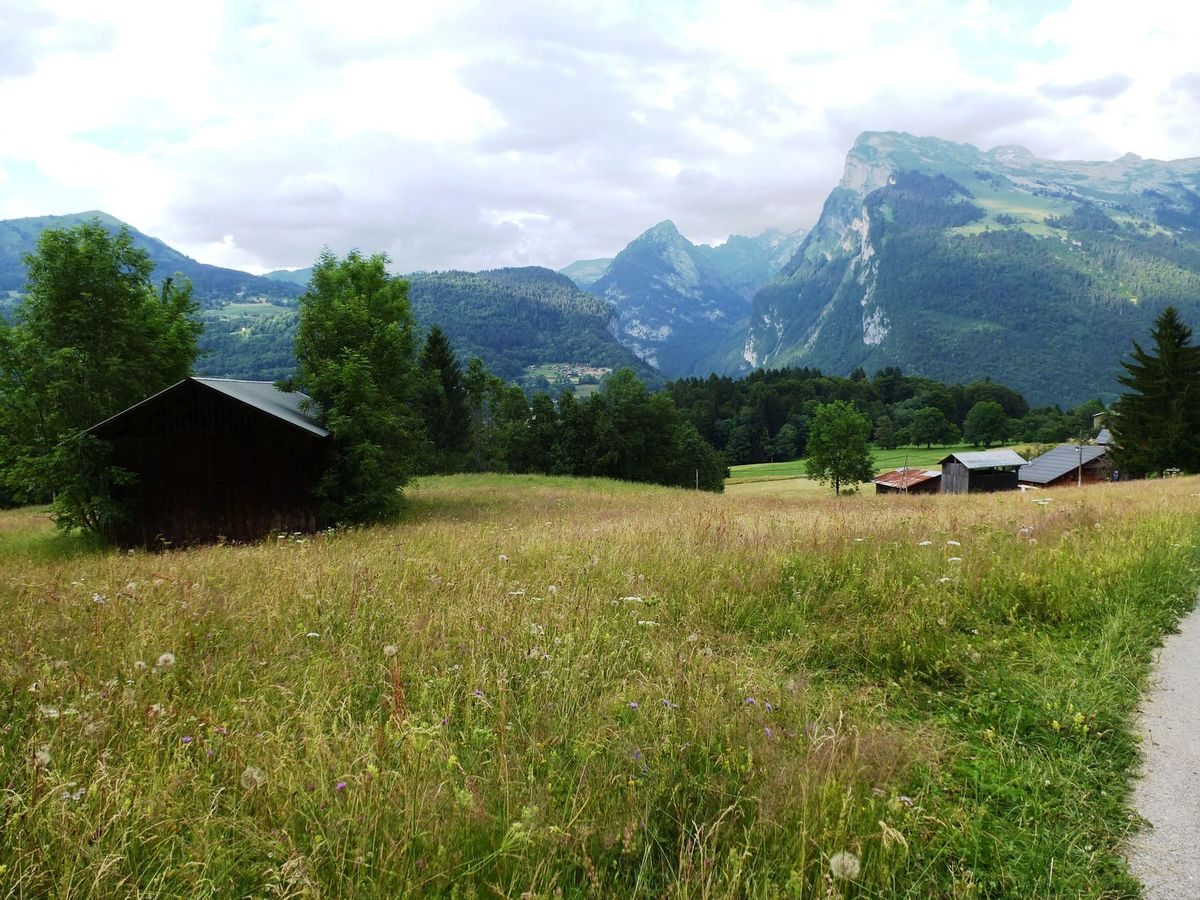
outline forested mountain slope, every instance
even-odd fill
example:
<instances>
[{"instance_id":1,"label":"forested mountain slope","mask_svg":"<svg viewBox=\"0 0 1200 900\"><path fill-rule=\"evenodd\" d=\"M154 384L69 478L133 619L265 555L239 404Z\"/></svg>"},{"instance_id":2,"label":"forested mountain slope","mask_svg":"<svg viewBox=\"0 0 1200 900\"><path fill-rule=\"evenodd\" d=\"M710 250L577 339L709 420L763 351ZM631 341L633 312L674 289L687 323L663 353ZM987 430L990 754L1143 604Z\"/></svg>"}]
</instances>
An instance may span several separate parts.
<instances>
[{"instance_id":1,"label":"forested mountain slope","mask_svg":"<svg viewBox=\"0 0 1200 900\"><path fill-rule=\"evenodd\" d=\"M1175 304L1193 324L1200 319L1200 159L1163 162L1127 156L1113 162L1065 162L1041 160L1019 147L1000 147L985 153L966 145L896 133L862 134L847 158L844 178L825 203L821 218L778 279L758 293L742 354L745 366L809 365L844 374L858 367L874 370L890 366L945 381L969 381L988 376L1018 388L1033 401L1074 402L1115 391L1120 357L1166 305Z\"/></svg>"}]
</instances>

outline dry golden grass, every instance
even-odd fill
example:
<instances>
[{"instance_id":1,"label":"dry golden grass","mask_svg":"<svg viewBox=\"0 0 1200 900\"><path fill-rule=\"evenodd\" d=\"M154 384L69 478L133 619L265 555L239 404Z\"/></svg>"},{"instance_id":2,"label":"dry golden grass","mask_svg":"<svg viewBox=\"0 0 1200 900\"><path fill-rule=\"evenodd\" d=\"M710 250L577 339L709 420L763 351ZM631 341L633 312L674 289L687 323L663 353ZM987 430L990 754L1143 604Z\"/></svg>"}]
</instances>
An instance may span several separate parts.
<instances>
[{"instance_id":1,"label":"dry golden grass","mask_svg":"<svg viewBox=\"0 0 1200 900\"><path fill-rule=\"evenodd\" d=\"M8 684L0 728L0 895L80 894L393 896L405 892L736 895L987 893L1045 889L1044 865L1058 853L1057 884L1099 892L1127 884L1111 849L1120 798L1100 803L1090 783L1131 762L1127 718L1151 643L1180 612L1193 570L1199 484L1187 479L1046 492L1044 506L1019 493L964 497L718 495L532 476L426 479L412 489L405 519L392 526L159 554L99 552L50 536L36 511L0 513L0 684ZM828 862L838 851L854 852L864 868L854 883L832 882ZM1030 838L1028 817L1075 804L1080 812ZM1071 858L1058 843L1085 837L1106 853L1098 864ZM995 783L1038 784L1026 796L1002 799ZM246 767L263 770L265 786L243 785ZM1107 695L1078 677L1121 682Z\"/></svg>"}]
</instances>

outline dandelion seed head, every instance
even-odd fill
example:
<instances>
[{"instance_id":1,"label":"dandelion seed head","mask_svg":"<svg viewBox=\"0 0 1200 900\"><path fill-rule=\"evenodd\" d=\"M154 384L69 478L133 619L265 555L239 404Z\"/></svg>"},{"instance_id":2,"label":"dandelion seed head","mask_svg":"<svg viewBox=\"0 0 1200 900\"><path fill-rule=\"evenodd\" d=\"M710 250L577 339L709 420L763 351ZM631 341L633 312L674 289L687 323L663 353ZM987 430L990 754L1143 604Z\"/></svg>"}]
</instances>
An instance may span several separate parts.
<instances>
[{"instance_id":1,"label":"dandelion seed head","mask_svg":"<svg viewBox=\"0 0 1200 900\"><path fill-rule=\"evenodd\" d=\"M393 657L397 655L398 651L398 647L393 644L389 644L382 647L382 652L385 657Z\"/></svg>"},{"instance_id":2,"label":"dandelion seed head","mask_svg":"<svg viewBox=\"0 0 1200 900\"><path fill-rule=\"evenodd\" d=\"M173 668L176 662L176 658L174 654L169 652L164 652L156 659L156 667L166 670Z\"/></svg>"},{"instance_id":3,"label":"dandelion seed head","mask_svg":"<svg viewBox=\"0 0 1200 900\"><path fill-rule=\"evenodd\" d=\"M240 777L240 782L243 788L248 791L265 786L267 782L267 776L260 768L253 766L247 766Z\"/></svg>"},{"instance_id":4,"label":"dandelion seed head","mask_svg":"<svg viewBox=\"0 0 1200 900\"><path fill-rule=\"evenodd\" d=\"M852 880L857 879L861 871L861 862L856 855L847 851L839 851L831 856L829 860L830 875L834 878L840 880Z\"/></svg>"},{"instance_id":5,"label":"dandelion seed head","mask_svg":"<svg viewBox=\"0 0 1200 900\"><path fill-rule=\"evenodd\" d=\"M51 764L52 759L49 751L48 746L42 746L34 753L33 760L35 767L40 768L48 768Z\"/></svg>"}]
</instances>

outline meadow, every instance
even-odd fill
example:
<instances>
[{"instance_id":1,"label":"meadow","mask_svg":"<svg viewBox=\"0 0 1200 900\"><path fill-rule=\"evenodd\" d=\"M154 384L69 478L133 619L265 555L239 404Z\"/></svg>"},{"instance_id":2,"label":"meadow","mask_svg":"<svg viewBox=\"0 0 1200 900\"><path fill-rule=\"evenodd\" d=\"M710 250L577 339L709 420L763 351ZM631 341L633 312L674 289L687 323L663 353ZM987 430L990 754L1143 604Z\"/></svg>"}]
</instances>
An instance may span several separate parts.
<instances>
[{"instance_id":1,"label":"meadow","mask_svg":"<svg viewBox=\"0 0 1200 900\"><path fill-rule=\"evenodd\" d=\"M604 481L515 476L427 478L409 489L405 518L394 525L156 554L115 552L56 535L40 510L0 512L0 897L456 896L901 897L1137 896L1119 851L1135 821L1125 801L1138 750L1132 718L1154 646L1192 605L1200 573L1200 482L1191 477L1046 492L1037 504L1024 495L795 497L717 495Z\"/></svg>"}]
</instances>

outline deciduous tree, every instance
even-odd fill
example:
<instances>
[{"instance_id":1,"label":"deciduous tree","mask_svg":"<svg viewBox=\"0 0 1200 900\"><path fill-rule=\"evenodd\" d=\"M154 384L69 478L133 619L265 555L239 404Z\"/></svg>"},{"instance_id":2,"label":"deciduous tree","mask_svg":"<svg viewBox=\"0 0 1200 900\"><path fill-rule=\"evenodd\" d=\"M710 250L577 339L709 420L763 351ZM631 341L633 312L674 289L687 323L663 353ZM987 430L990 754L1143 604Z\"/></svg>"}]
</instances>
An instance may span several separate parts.
<instances>
[{"instance_id":1,"label":"deciduous tree","mask_svg":"<svg viewBox=\"0 0 1200 900\"><path fill-rule=\"evenodd\" d=\"M41 234L36 251L26 257L28 287L13 326L0 325L0 479L13 499L26 502L54 498L54 516L61 528L81 527L104 536L126 513L111 497L112 487L130 477L108 464L108 446L82 431L189 375L201 329L187 281L168 278L157 289L152 281L153 263L146 251L136 249L127 228L113 233L97 219L66 229L48 229Z\"/></svg>"},{"instance_id":2,"label":"deciduous tree","mask_svg":"<svg viewBox=\"0 0 1200 900\"><path fill-rule=\"evenodd\" d=\"M300 298L300 317L297 336L298 386L312 398L317 416L334 438L329 466L317 489L324 520L331 523L359 523L388 519L400 511L403 486L408 482L424 449L425 437L420 419L412 410L415 379L413 319L407 296L407 281L387 273L387 256L379 254L366 258L354 251L341 260L326 249L315 264L308 291Z\"/></svg>"},{"instance_id":3,"label":"deciduous tree","mask_svg":"<svg viewBox=\"0 0 1200 900\"><path fill-rule=\"evenodd\" d=\"M810 426L807 447L806 470L809 476L819 481L832 483L835 494L839 494L843 485L856 485L874 478L873 462L868 445L871 428L869 420L855 409L853 405L843 401L833 401L818 408Z\"/></svg>"}]
</instances>

